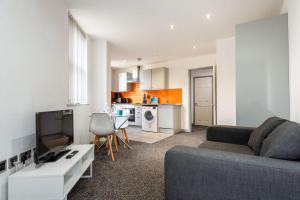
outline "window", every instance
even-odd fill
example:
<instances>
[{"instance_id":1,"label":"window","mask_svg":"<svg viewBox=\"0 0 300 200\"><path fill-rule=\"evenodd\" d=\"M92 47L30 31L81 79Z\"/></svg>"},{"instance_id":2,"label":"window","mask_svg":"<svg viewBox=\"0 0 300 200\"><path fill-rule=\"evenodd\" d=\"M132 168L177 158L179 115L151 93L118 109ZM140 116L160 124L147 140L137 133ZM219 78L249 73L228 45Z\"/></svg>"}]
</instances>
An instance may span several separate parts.
<instances>
[{"instance_id":1,"label":"window","mask_svg":"<svg viewBox=\"0 0 300 200\"><path fill-rule=\"evenodd\" d=\"M69 16L69 104L71 105L84 104L88 104L87 91L87 40L85 32L84 32L70 14Z\"/></svg>"}]
</instances>

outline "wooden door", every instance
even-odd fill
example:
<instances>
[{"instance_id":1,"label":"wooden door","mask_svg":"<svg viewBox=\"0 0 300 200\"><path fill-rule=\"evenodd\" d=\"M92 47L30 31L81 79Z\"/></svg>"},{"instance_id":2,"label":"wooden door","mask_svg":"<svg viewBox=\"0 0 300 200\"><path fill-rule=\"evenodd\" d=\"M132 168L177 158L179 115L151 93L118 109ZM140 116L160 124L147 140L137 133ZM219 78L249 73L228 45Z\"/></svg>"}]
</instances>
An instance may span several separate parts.
<instances>
[{"instance_id":1,"label":"wooden door","mask_svg":"<svg viewBox=\"0 0 300 200\"><path fill-rule=\"evenodd\" d=\"M200 77L194 79L194 113L195 125L210 126L213 124L213 78L211 77Z\"/></svg>"}]
</instances>

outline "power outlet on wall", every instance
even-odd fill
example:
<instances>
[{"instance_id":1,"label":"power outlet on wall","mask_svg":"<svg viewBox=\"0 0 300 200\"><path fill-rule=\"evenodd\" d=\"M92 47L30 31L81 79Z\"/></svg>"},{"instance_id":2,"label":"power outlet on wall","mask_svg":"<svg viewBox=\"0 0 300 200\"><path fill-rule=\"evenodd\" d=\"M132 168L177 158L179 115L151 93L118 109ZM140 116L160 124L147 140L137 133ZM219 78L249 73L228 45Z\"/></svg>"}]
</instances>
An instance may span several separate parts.
<instances>
[{"instance_id":1,"label":"power outlet on wall","mask_svg":"<svg viewBox=\"0 0 300 200\"><path fill-rule=\"evenodd\" d=\"M20 154L20 160L24 165L26 161L30 159L31 159L31 150L29 150Z\"/></svg>"},{"instance_id":2,"label":"power outlet on wall","mask_svg":"<svg viewBox=\"0 0 300 200\"><path fill-rule=\"evenodd\" d=\"M18 156L17 155L15 156L10 158L8 164L8 168L10 169L16 166L15 165L14 163L18 161Z\"/></svg>"},{"instance_id":3,"label":"power outlet on wall","mask_svg":"<svg viewBox=\"0 0 300 200\"><path fill-rule=\"evenodd\" d=\"M0 163L0 174L6 171L6 160L2 161Z\"/></svg>"}]
</instances>

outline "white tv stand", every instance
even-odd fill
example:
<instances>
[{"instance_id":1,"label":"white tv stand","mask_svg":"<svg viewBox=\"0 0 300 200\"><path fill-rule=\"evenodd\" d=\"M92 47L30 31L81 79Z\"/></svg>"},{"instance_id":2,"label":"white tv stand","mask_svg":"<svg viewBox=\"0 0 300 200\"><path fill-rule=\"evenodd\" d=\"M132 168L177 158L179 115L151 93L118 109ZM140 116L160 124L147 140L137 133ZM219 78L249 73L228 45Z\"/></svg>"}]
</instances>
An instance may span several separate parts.
<instances>
[{"instance_id":1,"label":"white tv stand","mask_svg":"<svg viewBox=\"0 0 300 200\"><path fill-rule=\"evenodd\" d=\"M92 162L94 161L94 144L88 144L86 145L72 145L67 148L72 150L67 154L55 162L51 163L46 163L36 169L34 163L11 175L8 179L8 199L11 200L67 200L67 195L73 187L82 176L87 169L92 166ZM80 151L75 155L69 159L64 158L68 155L75 150Z\"/></svg>"}]
</instances>

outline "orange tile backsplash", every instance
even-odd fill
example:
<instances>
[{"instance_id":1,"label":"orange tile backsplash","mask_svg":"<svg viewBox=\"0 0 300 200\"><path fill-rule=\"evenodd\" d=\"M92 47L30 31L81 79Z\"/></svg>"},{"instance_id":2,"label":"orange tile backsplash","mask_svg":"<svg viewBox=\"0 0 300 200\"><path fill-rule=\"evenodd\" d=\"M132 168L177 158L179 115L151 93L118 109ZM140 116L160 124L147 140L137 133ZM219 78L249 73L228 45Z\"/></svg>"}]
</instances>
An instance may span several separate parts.
<instances>
[{"instance_id":1,"label":"orange tile backsplash","mask_svg":"<svg viewBox=\"0 0 300 200\"><path fill-rule=\"evenodd\" d=\"M139 88L139 83L134 83L133 82L131 91L127 92L121 92L122 99L123 98L127 98L131 99L131 103L142 103L143 101L143 95L145 94L150 96L150 98L154 97L158 97L159 99L159 103L164 104L166 103L171 104L181 104L182 102L182 90L181 88L175 89L152 90L141 91ZM116 93L112 92L112 98L114 98L114 94Z\"/></svg>"}]
</instances>

